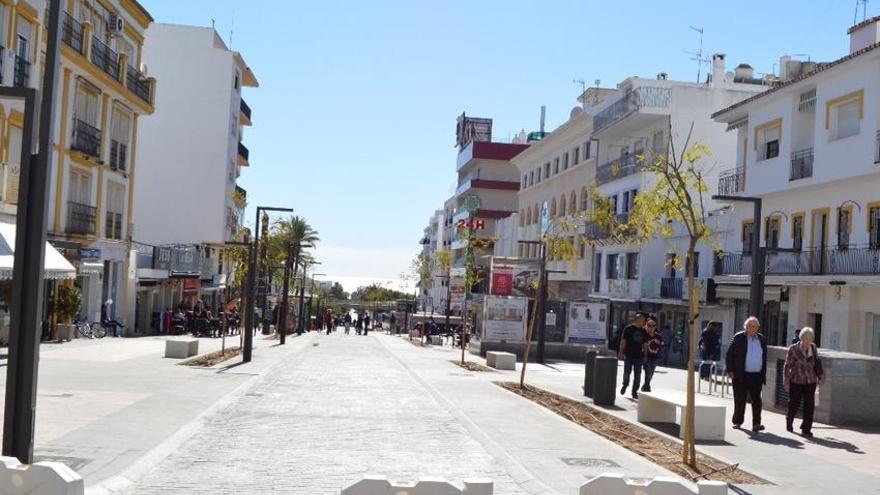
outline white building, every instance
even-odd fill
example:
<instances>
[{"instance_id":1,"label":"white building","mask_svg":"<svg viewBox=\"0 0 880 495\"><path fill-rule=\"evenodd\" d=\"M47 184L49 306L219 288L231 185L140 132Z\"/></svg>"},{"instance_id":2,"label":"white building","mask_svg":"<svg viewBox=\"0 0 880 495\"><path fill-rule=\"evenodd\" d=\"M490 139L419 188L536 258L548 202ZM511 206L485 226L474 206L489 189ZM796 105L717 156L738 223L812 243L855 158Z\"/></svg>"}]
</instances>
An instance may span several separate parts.
<instances>
[{"instance_id":1,"label":"white building","mask_svg":"<svg viewBox=\"0 0 880 495\"><path fill-rule=\"evenodd\" d=\"M726 126L711 120L712 111L735 103L766 89L761 80L754 80L748 66L740 65L737 74L725 72L723 54L713 56L713 69L706 83L693 83L668 80L666 74L659 74L656 79L628 78L619 84L616 97L594 109L592 138L598 161L596 180L600 195L611 198L615 214L625 219L633 207L636 195L653 187L655 178L642 171L643 163L651 163L657 155L668 156L670 140L677 153L681 152L692 126L691 143L702 142L708 145L715 157L735 156L736 139L726 132ZM673 362L687 355L685 332L687 316L686 302L682 300L684 270L669 262L684 251L675 239L658 239L645 245L628 245L610 240L594 223L587 223L587 236L594 243L591 284L593 296L608 299L610 308L610 332L613 336L629 321L637 309L657 314L671 344L670 358ZM713 255L710 246L700 246L697 276L708 298ZM715 185L719 170L710 158L701 164L707 183ZM706 207L710 210L715 206L707 201Z\"/></svg>"},{"instance_id":2,"label":"white building","mask_svg":"<svg viewBox=\"0 0 880 495\"><path fill-rule=\"evenodd\" d=\"M133 277L129 276L133 259L130 243L135 179L149 175L136 159L138 128L142 117L153 113L155 79L147 76L141 58L145 31L154 19L138 2L122 0L99 2L72 0L64 3L66 9L62 14L63 31L54 136L55 151L51 165L48 213L48 238L77 269L76 285L84 292L81 315L93 320L99 319L102 301L112 300L108 315L131 323L135 302ZM0 40L4 46L0 80L5 86L40 87L45 47L47 4L42 0L12 0L0 2ZM3 100L0 104L0 138L4 152L0 170L0 216L12 222L17 210L23 116L23 102ZM126 332L134 331L128 324Z\"/></svg>"},{"instance_id":3,"label":"white building","mask_svg":"<svg viewBox=\"0 0 880 495\"><path fill-rule=\"evenodd\" d=\"M880 356L880 167L880 18L872 18L849 29L851 53L831 63L818 64L782 58L780 81L773 89L715 113L716 120L729 126L736 138L736 168L722 179L721 187L728 193L763 198L763 218L754 219L750 204L735 205L736 213L743 219L735 235L730 238L716 278L721 286L742 287L748 284L752 257L748 243L755 220L761 224L761 244L767 247L766 282L772 298L765 307L765 329L772 344L782 345L790 340L795 329L808 325L815 329L819 346ZM737 322L749 311L747 294L735 301Z\"/></svg>"},{"instance_id":4,"label":"white building","mask_svg":"<svg viewBox=\"0 0 880 495\"><path fill-rule=\"evenodd\" d=\"M446 221L444 210L440 209L435 211L430 218L426 227L421 241L422 249L421 253L432 261L432 274L428 279L419 281L419 293L418 300L420 308L424 308L428 311L445 311L448 279L446 278L447 274L442 272L436 265L436 255L438 251L447 250L444 246Z\"/></svg>"},{"instance_id":5,"label":"white building","mask_svg":"<svg viewBox=\"0 0 880 495\"><path fill-rule=\"evenodd\" d=\"M135 189L135 200L141 206L135 216L135 240L154 245L194 245L199 247L201 266L198 283L186 281L181 299L194 300L200 296L208 306L219 307L230 272L230 262L223 257L223 245L234 238L239 231L246 192L235 184L242 167L248 166L249 151L242 142L244 127L251 125L251 111L241 95L243 87L258 87L258 82L240 54L229 49L213 28L160 24L153 24L148 31L144 51L144 58L152 74L168 79L169 84L155 93L158 111L140 129L142 139L152 144L138 149L138 161L150 167L151 173L139 181ZM169 295L151 286L140 289L141 302L147 311L159 311L168 307Z\"/></svg>"}]
</instances>

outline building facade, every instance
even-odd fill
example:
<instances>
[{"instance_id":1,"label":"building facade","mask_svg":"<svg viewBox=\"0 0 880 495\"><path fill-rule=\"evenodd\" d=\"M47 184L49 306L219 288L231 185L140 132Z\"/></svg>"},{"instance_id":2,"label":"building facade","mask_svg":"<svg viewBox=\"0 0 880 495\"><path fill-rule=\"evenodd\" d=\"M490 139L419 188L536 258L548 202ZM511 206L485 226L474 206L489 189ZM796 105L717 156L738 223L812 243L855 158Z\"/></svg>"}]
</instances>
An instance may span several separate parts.
<instances>
[{"instance_id":1,"label":"building facade","mask_svg":"<svg viewBox=\"0 0 880 495\"><path fill-rule=\"evenodd\" d=\"M722 178L718 188L729 194L762 198L763 218L754 218L749 204L736 205L739 224L726 244L724 256L719 260L716 278L722 286L742 289L749 284L753 253L750 245L756 221L760 230L760 244L766 248L766 292L779 301L775 308L778 315L763 315L771 344L782 345L790 341L797 329L808 325L816 330L816 343L821 347L880 356L880 167L880 19L874 17L849 29L850 53L832 63L818 64L783 58L779 83L773 89L715 113L715 120L728 126L737 143L735 167ZM737 321L749 311L747 295L735 300Z\"/></svg>"},{"instance_id":2,"label":"building facade","mask_svg":"<svg viewBox=\"0 0 880 495\"><path fill-rule=\"evenodd\" d=\"M229 49L213 28L174 25L157 23L150 26L144 48L144 58L153 74L175 83L156 91L157 111L140 129L142 139L152 144L138 149L138 161L149 165L151 172L135 187L135 200L142 206L135 216L135 236L138 241L155 246L189 245L197 248L199 259L198 273L176 283L175 287L182 285L183 299L191 303L199 299L217 311L224 302L223 295L232 276L232 262L224 252L224 245L239 235L247 192L236 184L242 168L249 166L249 150L243 143L243 129L251 124L251 110L242 95L243 88L259 86L255 76L239 53ZM163 311L165 296L160 297L151 280L139 288L145 312Z\"/></svg>"},{"instance_id":3,"label":"building facade","mask_svg":"<svg viewBox=\"0 0 880 495\"><path fill-rule=\"evenodd\" d=\"M116 319L131 321L135 298L132 271L134 259L130 243L134 208L133 189L137 178L148 174L138 170L136 155L141 118L153 113L156 84L143 63L142 54L146 30L153 20L149 13L135 0L113 0L102 2L70 0L62 14L61 69L56 99L58 103L54 142L56 152L51 165L48 221L49 239L77 268L77 283L83 293L82 315L92 320L100 319L101 304L109 301L108 314ZM0 1L0 39L5 45L0 73L3 84L21 87L40 87L44 67L47 11L45 1ZM22 165L19 161L23 121L21 102L2 102L1 120L3 152L0 216L14 217L18 200L18 182Z\"/></svg>"}]
</instances>

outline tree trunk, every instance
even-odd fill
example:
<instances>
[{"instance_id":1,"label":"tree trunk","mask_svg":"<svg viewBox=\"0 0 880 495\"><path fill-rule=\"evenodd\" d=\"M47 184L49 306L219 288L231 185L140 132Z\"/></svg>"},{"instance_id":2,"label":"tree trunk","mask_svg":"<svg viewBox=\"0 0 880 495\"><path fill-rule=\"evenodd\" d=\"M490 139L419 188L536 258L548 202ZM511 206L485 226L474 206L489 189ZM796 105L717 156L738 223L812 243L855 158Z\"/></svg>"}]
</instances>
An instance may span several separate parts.
<instances>
[{"instance_id":1,"label":"tree trunk","mask_svg":"<svg viewBox=\"0 0 880 495\"><path fill-rule=\"evenodd\" d=\"M687 392L686 413L684 442L682 452L682 461L692 467L696 467L695 442L695 424L694 420L695 408L695 374L694 369L696 361L699 302L699 295L694 276L695 270L695 253L696 241L692 239L687 253L688 309L688 348L687 381Z\"/></svg>"},{"instance_id":2,"label":"tree trunk","mask_svg":"<svg viewBox=\"0 0 880 495\"><path fill-rule=\"evenodd\" d=\"M520 385L521 389L524 388L524 382L530 347L531 339L538 311L538 301L536 299L533 305L533 310L531 319L527 331L521 372Z\"/></svg>"}]
</instances>

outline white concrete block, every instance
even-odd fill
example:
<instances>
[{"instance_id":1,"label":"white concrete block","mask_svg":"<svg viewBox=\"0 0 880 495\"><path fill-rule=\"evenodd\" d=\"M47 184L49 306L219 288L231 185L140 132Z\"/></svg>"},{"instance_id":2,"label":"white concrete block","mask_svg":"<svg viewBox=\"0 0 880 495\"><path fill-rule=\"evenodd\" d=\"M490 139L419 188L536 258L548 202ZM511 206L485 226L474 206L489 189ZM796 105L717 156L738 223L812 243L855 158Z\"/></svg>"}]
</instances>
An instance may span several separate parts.
<instances>
[{"instance_id":1,"label":"white concrete block","mask_svg":"<svg viewBox=\"0 0 880 495\"><path fill-rule=\"evenodd\" d=\"M646 483L638 483L629 481L624 475L616 473L603 473L602 475L592 478L580 488L579 495L727 495L727 484L722 482L710 481L701 482L697 484L698 491L694 491L692 485L673 477L656 477Z\"/></svg>"},{"instance_id":2,"label":"white concrete block","mask_svg":"<svg viewBox=\"0 0 880 495\"><path fill-rule=\"evenodd\" d=\"M494 483L490 480L478 480L464 480L464 488L463 495L493 495L494 491Z\"/></svg>"},{"instance_id":3,"label":"white concrete block","mask_svg":"<svg viewBox=\"0 0 880 495\"><path fill-rule=\"evenodd\" d=\"M433 335L431 336L430 337L430 343L433 345L443 345L443 337L439 335Z\"/></svg>"},{"instance_id":4,"label":"white concrete block","mask_svg":"<svg viewBox=\"0 0 880 495\"><path fill-rule=\"evenodd\" d=\"M657 422L676 423L676 409L682 408L681 420L683 425L686 417L686 395L679 391L640 392L637 417L639 422ZM726 406L707 402L695 397L695 440L725 440L725 430ZM680 428L680 435L683 439L684 428Z\"/></svg>"},{"instance_id":5,"label":"white concrete block","mask_svg":"<svg viewBox=\"0 0 880 495\"><path fill-rule=\"evenodd\" d=\"M21 465L17 459L9 457L0 457L0 494L7 495L84 495L84 481L75 471L63 464L54 462L41 462L31 465Z\"/></svg>"},{"instance_id":6,"label":"white concrete block","mask_svg":"<svg viewBox=\"0 0 880 495\"><path fill-rule=\"evenodd\" d=\"M516 370L516 358L515 354L505 352L489 351L486 358L487 366L498 369L505 370Z\"/></svg>"},{"instance_id":7,"label":"white concrete block","mask_svg":"<svg viewBox=\"0 0 880 495\"><path fill-rule=\"evenodd\" d=\"M198 340L194 339L188 340L166 340L165 357L168 358L185 358L197 355L198 353Z\"/></svg>"},{"instance_id":8,"label":"white concrete block","mask_svg":"<svg viewBox=\"0 0 880 495\"><path fill-rule=\"evenodd\" d=\"M367 477L342 490L341 495L493 495L493 482L488 480L468 480L464 481L464 492L442 478L424 478L413 484L398 482L389 482L385 476L367 476Z\"/></svg>"},{"instance_id":9,"label":"white concrete block","mask_svg":"<svg viewBox=\"0 0 880 495\"><path fill-rule=\"evenodd\" d=\"M728 495L728 484L724 482L718 481L702 481L697 483L699 495Z\"/></svg>"}]
</instances>

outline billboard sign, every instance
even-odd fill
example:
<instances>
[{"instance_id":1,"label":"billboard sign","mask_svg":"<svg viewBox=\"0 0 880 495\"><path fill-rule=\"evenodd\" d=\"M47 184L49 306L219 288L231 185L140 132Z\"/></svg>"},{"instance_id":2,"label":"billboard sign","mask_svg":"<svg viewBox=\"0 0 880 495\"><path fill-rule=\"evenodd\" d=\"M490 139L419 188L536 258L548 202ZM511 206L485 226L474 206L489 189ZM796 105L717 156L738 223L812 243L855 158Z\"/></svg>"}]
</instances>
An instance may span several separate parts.
<instances>
[{"instance_id":1,"label":"billboard sign","mask_svg":"<svg viewBox=\"0 0 880 495\"><path fill-rule=\"evenodd\" d=\"M575 343L597 345L606 345L606 340L607 308L605 303L583 302L570 302L568 312L568 343Z\"/></svg>"},{"instance_id":2,"label":"billboard sign","mask_svg":"<svg viewBox=\"0 0 880 495\"><path fill-rule=\"evenodd\" d=\"M524 342L525 337L527 313L527 298L511 298L492 296L487 296L484 300L484 311L483 340L498 342L502 341L509 342Z\"/></svg>"},{"instance_id":3,"label":"billboard sign","mask_svg":"<svg viewBox=\"0 0 880 495\"><path fill-rule=\"evenodd\" d=\"M506 257L492 257L490 261L490 294L498 296L509 296L533 298L535 296L539 275L539 263L537 259Z\"/></svg>"}]
</instances>

